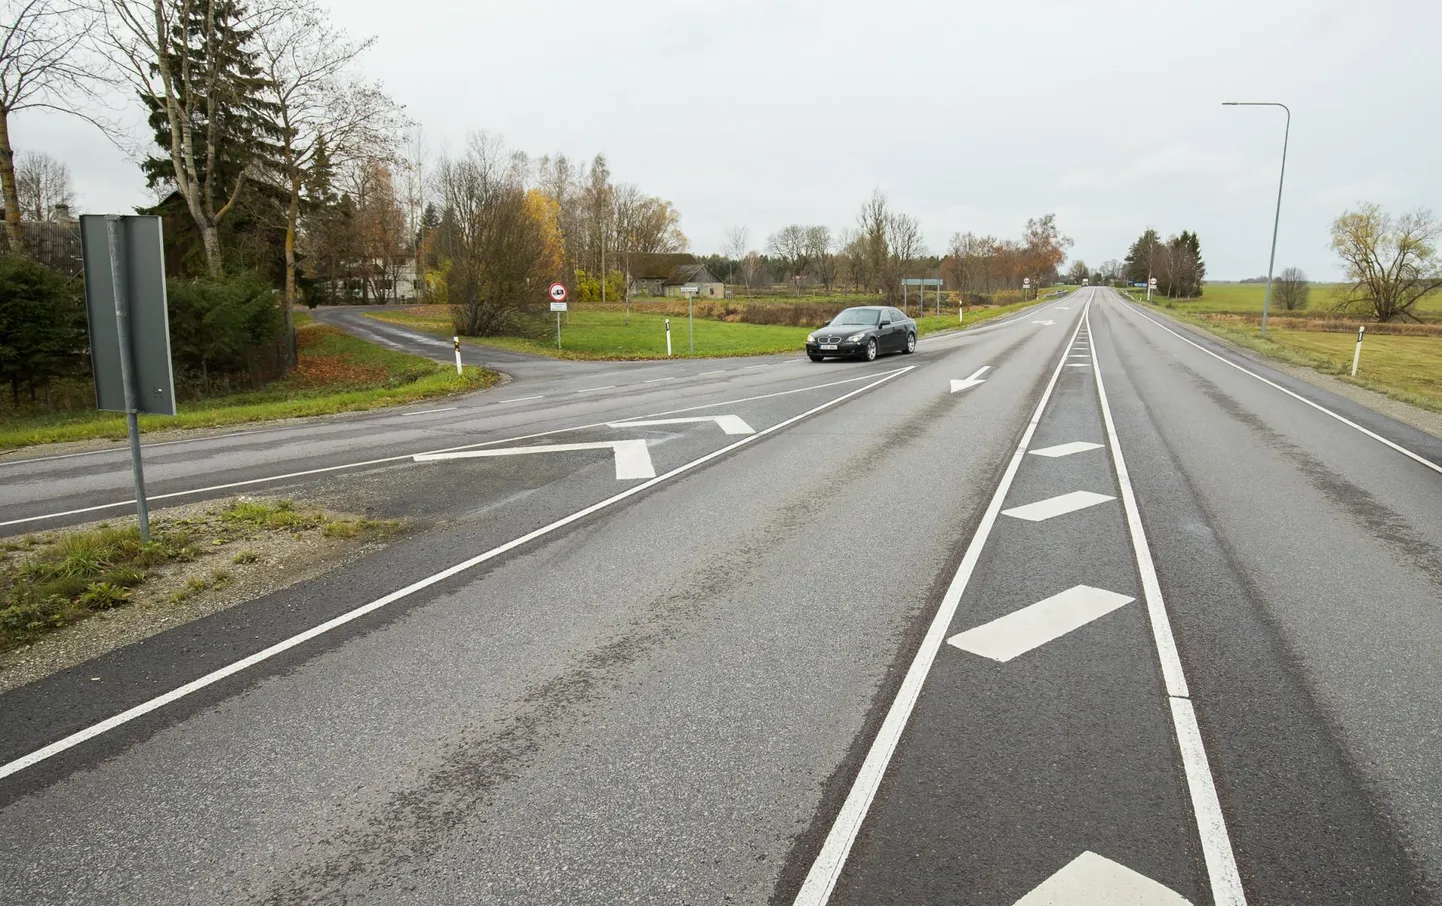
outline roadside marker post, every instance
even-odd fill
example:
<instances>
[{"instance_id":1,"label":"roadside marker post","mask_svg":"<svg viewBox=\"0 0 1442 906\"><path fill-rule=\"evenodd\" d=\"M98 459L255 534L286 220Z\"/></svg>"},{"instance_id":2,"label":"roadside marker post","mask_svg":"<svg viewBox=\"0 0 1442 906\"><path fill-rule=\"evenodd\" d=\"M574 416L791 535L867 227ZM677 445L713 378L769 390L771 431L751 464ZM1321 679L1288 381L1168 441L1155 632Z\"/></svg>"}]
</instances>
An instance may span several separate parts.
<instances>
[{"instance_id":1,"label":"roadside marker post","mask_svg":"<svg viewBox=\"0 0 1442 906\"><path fill-rule=\"evenodd\" d=\"M157 215L84 215L80 218L82 254L90 349L98 410L125 412L141 541L150 541L148 504L145 492L138 423L138 413L176 415L169 333L161 220Z\"/></svg>"},{"instance_id":2,"label":"roadside marker post","mask_svg":"<svg viewBox=\"0 0 1442 906\"><path fill-rule=\"evenodd\" d=\"M1150 277L1147 286L1147 301L1150 302L1152 298L1152 293L1158 282L1156 277Z\"/></svg>"},{"instance_id":3,"label":"roadside marker post","mask_svg":"<svg viewBox=\"0 0 1442 906\"><path fill-rule=\"evenodd\" d=\"M672 356L672 348L671 331L668 317L664 320L665 328L666 349L668 358Z\"/></svg>"},{"instance_id":4,"label":"roadside marker post","mask_svg":"<svg viewBox=\"0 0 1442 906\"><path fill-rule=\"evenodd\" d=\"M1365 325L1359 325L1351 372L1352 378L1357 375L1361 350L1365 331Z\"/></svg>"},{"instance_id":5,"label":"roadside marker post","mask_svg":"<svg viewBox=\"0 0 1442 906\"><path fill-rule=\"evenodd\" d=\"M453 338L454 353L457 375L462 375L462 362L461 357L459 336L455 335Z\"/></svg>"},{"instance_id":6,"label":"roadside marker post","mask_svg":"<svg viewBox=\"0 0 1442 906\"><path fill-rule=\"evenodd\" d=\"M548 293L551 300L550 308L552 312L556 313L557 333L557 346L559 352L562 348L561 320L563 313L567 312L568 308L566 301L567 297L567 290L564 284L557 282L550 285Z\"/></svg>"}]
</instances>

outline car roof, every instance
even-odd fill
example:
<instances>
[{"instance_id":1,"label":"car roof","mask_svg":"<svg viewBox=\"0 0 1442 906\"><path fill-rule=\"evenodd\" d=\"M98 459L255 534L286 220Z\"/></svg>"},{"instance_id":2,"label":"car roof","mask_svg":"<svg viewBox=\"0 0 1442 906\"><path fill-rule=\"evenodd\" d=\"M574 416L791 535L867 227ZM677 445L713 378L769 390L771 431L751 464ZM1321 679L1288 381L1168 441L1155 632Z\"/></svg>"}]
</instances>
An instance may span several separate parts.
<instances>
[{"instance_id":1,"label":"car roof","mask_svg":"<svg viewBox=\"0 0 1442 906\"><path fill-rule=\"evenodd\" d=\"M844 311L861 310L878 310L889 309L891 306L878 306L868 305L866 306L855 306L849 307Z\"/></svg>"}]
</instances>

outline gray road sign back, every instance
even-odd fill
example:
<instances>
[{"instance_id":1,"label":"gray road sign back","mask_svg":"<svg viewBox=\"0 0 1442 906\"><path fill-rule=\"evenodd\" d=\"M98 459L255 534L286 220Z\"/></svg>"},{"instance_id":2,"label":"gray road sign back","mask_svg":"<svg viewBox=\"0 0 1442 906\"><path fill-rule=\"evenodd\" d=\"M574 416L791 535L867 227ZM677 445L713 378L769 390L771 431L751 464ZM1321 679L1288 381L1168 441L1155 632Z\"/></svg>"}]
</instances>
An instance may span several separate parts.
<instances>
[{"instance_id":1,"label":"gray road sign back","mask_svg":"<svg viewBox=\"0 0 1442 906\"><path fill-rule=\"evenodd\" d=\"M161 219L157 216L127 215L118 218L120 271L129 318L129 336L136 382L136 403L138 412L175 415L175 398L168 325ZM80 219L84 275L92 362L98 409L126 411L106 215L82 215Z\"/></svg>"}]
</instances>

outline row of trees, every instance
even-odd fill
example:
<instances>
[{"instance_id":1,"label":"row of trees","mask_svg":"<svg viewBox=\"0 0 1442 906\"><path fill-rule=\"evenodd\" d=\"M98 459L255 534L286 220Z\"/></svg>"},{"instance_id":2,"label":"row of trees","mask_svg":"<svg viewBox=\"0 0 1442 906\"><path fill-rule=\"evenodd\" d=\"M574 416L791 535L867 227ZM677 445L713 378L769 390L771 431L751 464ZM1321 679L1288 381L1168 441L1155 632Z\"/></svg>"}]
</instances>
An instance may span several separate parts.
<instances>
[{"instance_id":1,"label":"row of trees","mask_svg":"<svg viewBox=\"0 0 1442 906\"><path fill-rule=\"evenodd\" d=\"M706 260L718 275L751 291L758 284L787 283L797 292L807 283L829 292L838 287L884 295L893 303L902 295L901 280L916 277L941 277L964 292L978 294L1020 289L1028 276L1039 285L1053 281L1072 241L1059 233L1053 214L1030 220L1020 241L963 233L954 235L943 258L928 252L916 217L893 209L886 195L878 190L863 204L853 227L834 231L825 225L791 224L768 236L764 253L750 247L749 231L743 226L726 230L722 253Z\"/></svg>"},{"instance_id":2,"label":"row of trees","mask_svg":"<svg viewBox=\"0 0 1442 906\"><path fill-rule=\"evenodd\" d=\"M1184 230L1164 241L1156 230L1149 228L1131 245L1120 269L1120 277L1129 283L1146 283L1155 278L1157 282L1157 292L1169 298L1194 298L1202 296L1206 274L1206 264L1201 252L1198 234Z\"/></svg>"}]
</instances>

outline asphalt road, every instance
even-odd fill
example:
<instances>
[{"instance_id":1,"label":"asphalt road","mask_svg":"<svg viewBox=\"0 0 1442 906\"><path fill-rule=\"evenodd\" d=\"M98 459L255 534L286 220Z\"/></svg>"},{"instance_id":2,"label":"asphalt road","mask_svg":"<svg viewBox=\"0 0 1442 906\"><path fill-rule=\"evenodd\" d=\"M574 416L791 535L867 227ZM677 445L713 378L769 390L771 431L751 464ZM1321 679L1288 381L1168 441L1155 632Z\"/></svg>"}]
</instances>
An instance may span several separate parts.
<instances>
[{"instance_id":1,"label":"asphalt road","mask_svg":"<svg viewBox=\"0 0 1442 906\"><path fill-rule=\"evenodd\" d=\"M798 357L626 364L491 360L516 378L506 387L439 406L325 419L150 447L146 472L158 505L251 492L300 492L355 510L411 518L417 530L345 569L170 631L0 698L0 903L1074 903L1437 904L1442 892L1442 442L1272 371L1102 290L1085 290L1001 324L925 341L916 355L818 366ZM123 451L0 460L0 531L12 533L129 512ZM382 325L376 339L447 358L450 348ZM539 444L584 448L416 461L418 452L490 453Z\"/></svg>"}]
</instances>

